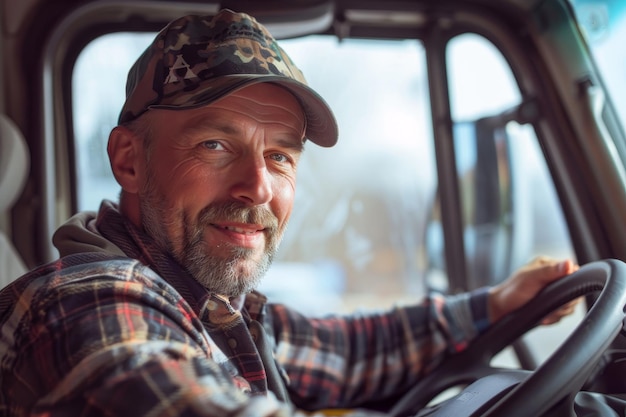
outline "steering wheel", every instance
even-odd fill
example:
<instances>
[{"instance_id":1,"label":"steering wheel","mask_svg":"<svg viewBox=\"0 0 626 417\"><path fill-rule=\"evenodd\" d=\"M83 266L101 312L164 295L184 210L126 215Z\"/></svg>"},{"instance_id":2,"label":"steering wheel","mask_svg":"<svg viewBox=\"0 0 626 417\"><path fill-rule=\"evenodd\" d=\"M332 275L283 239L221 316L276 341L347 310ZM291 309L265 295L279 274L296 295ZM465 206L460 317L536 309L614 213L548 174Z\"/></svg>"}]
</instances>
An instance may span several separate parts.
<instances>
[{"instance_id":1,"label":"steering wheel","mask_svg":"<svg viewBox=\"0 0 626 417\"><path fill-rule=\"evenodd\" d=\"M500 320L472 342L466 350L452 356L408 391L392 409L390 416L412 416L425 407L437 395L452 387L470 384L459 395L444 403L428 416L435 417L451 416L460 417L519 417L553 415L570 415L575 396L593 371L597 363L622 327L626 302L626 264L620 260L609 259L586 264L574 273L547 286L529 303ZM489 363L495 355L539 323L542 318L567 302L595 291L601 291L597 300L574 331L546 361L534 371L515 370L492 367Z\"/></svg>"}]
</instances>

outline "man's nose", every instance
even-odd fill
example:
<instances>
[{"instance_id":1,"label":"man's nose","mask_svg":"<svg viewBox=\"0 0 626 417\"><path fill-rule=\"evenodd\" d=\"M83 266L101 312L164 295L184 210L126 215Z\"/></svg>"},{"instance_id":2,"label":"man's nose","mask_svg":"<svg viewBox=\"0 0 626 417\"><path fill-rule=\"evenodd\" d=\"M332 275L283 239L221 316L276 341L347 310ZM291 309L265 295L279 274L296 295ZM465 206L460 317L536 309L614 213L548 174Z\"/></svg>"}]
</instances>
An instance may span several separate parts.
<instances>
[{"instance_id":1,"label":"man's nose","mask_svg":"<svg viewBox=\"0 0 626 417\"><path fill-rule=\"evenodd\" d=\"M272 187L272 180L271 175L267 168L265 160L263 156L255 157L248 158L240 164L232 190L233 197L250 205L261 205L270 202L273 196Z\"/></svg>"}]
</instances>

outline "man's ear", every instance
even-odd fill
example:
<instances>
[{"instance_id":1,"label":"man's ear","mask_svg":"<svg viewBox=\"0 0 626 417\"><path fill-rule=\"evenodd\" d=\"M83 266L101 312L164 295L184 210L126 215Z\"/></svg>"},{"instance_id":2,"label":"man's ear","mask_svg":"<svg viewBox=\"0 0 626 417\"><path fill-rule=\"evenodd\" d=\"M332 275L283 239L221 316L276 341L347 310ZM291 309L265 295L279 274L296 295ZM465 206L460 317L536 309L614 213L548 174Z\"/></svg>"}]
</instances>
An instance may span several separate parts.
<instances>
[{"instance_id":1,"label":"man's ear","mask_svg":"<svg viewBox=\"0 0 626 417\"><path fill-rule=\"evenodd\" d=\"M125 192L135 194L140 190L144 157L143 152L143 140L128 128L121 126L117 126L110 133L107 149L111 167L115 178Z\"/></svg>"}]
</instances>

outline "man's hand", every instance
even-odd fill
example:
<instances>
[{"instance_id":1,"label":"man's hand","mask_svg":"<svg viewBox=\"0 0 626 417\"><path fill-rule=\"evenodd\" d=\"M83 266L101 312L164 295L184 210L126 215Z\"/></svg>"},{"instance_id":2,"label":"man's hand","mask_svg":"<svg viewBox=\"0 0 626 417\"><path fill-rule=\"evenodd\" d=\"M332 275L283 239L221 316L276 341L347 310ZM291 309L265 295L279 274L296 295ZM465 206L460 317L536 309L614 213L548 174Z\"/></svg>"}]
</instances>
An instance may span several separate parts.
<instances>
[{"instance_id":1,"label":"man's hand","mask_svg":"<svg viewBox=\"0 0 626 417\"><path fill-rule=\"evenodd\" d=\"M491 289L489 299L489 313L492 323L519 308L529 301L542 289L548 284L578 270L579 266L570 260L559 261L545 257L538 257L517 271L505 281ZM542 320L541 324L552 324L557 322L563 317L572 313L580 299L576 299L566 304Z\"/></svg>"}]
</instances>

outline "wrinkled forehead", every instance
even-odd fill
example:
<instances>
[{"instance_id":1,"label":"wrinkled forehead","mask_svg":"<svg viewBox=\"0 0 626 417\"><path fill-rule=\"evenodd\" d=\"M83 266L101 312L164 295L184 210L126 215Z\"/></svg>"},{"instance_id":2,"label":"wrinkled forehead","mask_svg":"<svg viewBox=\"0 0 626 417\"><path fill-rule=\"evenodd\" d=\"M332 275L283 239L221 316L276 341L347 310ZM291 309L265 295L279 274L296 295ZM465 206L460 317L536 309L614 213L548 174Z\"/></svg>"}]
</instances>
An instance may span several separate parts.
<instances>
[{"instance_id":1,"label":"wrinkled forehead","mask_svg":"<svg viewBox=\"0 0 626 417\"><path fill-rule=\"evenodd\" d=\"M255 118L260 122L266 122L275 121L279 119L299 127L303 135L306 129L306 121L305 110L296 96L286 89L277 84L267 83L259 83L235 91L215 101L207 106L215 108L228 108L233 111L241 112Z\"/></svg>"},{"instance_id":2,"label":"wrinkled forehead","mask_svg":"<svg viewBox=\"0 0 626 417\"><path fill-rule=\"evenodd\" d=\"M236 136L245 136L247 130L263 129L270 132L272 137L279 137L286 141L292 142L292 147L301 147L305 139L306 125L306 117L304 111L297 98L286 89L279 86L267 83L261 83L235 91L209 104L189 109L151 109L139 118L146 118L159 134L169 142L185 136L197 136L210 131Z\"/></svg>"}]
</instances>

